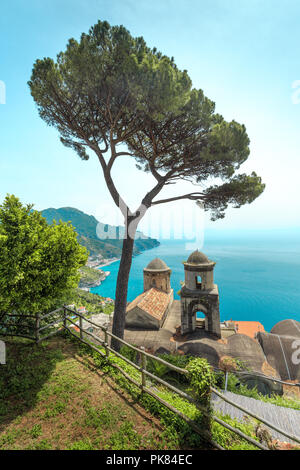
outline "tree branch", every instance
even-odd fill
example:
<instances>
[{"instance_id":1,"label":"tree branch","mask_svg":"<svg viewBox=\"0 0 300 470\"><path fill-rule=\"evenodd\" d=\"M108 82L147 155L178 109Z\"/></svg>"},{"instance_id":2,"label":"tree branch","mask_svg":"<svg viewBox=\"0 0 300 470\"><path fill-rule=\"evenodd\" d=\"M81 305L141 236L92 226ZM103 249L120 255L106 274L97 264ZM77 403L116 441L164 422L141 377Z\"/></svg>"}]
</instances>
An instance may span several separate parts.
<instances>
[{"instance_id":1,"label":"tree branch","mask_svg":"<svg viewBox=\"0 0 300 470\"><path fill-rule=\"evenodd\" d=\"M177 200L187 199L192 200L197 200L201 199L202 200L206 199L205 194L200 192L193 192L195 193L191 193L175 197L154 201L151 204L151 206L160 204L170 202Z\"/></svg>"}]
</instances>

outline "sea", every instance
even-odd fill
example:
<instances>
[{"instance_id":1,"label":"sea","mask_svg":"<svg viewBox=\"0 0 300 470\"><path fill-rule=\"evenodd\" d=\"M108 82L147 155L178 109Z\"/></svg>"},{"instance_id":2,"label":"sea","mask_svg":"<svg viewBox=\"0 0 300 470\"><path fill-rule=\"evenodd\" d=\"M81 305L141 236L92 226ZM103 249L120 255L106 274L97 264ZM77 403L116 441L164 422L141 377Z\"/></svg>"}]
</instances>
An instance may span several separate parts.
<instances>
[{"instance_id":1,"label":"sea","mask_svg":"<svg viewBox=\"0 0 300 470\"><path fill-rule=\"evenodd\" d=\"M203 246L198 246L199 250L203 252L212 260L216 262L214 273L214 279L219 288L221 321L230 320L259 321L264 325L266 332L270 330L276 323L284 319L294 319L300 321L300 229L276 229L278 230L238 231L212 231L205 234ZM183 263L194 249L197 242L182 240L160 240L160 246L148 250L133 258L128 289L128 302L132 300L143 291L143 269L153 259L157 257L165 261L172 271L171 282L175 298L179 299L178 292L184 279L184 268ZM91 292L102 296L114 298L119 261L100 268L111 273L100 286L91 289Z\"/></svg>"}]
</instances>

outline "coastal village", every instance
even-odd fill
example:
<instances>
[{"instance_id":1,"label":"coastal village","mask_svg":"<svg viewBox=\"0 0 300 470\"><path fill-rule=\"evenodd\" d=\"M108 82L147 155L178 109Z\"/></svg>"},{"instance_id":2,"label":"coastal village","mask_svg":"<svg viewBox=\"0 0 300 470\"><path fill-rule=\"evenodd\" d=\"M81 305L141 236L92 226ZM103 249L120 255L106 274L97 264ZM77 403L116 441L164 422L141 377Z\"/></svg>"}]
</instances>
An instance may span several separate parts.
<instances>
[{"instance_id":1,"label":"coastal village","mask_svg":"<svg viewBox=\"0 0 300 470\"><path fill-rule=\"evenodd\" d=\"M118 260L119 258L114 257L110 258L105 258L101 255L96 255L92 256L89 256L86 266L96 269L99 269L112 263Z\"/></svg>"},{"instance_id":2,"label":"coastal village","mask_svg":"<svg viewBox=\"0 0 300 470\"><path fill-rule=\"evenodd\" d=\"M90 256L85 266L80 269L80 280L78 288L73 296L74 300L66 306L70 309L78 311L77 312L90 318L93 315L98 315L98 321L99 319L99 315L103 314L104 324L107 319L107 315L111 315L113 311L114 301L112 298L95 295L89 292L91 288L99 286L110 274L110 272L101 270L101 268L110 264L113 262L117 261L117 258L105 258L101 255L94 256Z\"/></svg>"}]
</instances>

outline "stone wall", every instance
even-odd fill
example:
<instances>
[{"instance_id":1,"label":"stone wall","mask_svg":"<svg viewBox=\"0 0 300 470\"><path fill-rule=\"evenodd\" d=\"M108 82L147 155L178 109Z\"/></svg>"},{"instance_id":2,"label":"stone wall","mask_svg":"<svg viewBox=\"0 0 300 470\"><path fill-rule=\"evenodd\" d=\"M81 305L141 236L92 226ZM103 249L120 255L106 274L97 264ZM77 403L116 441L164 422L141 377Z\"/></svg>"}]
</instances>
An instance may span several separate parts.
<instances>
[{"instance_id":1,"label":"stone wall","mask_svg":"<svg viewBox=\"0 0 300 470\"><path fill-rule=\"evenodd\" d=\"M146 291L153 287L154 287L163 291L167 293L170 293L171 289L170 280L170 272L162 272L156 273L144 270L144 291Z\"/></svg>"}]
</instances>

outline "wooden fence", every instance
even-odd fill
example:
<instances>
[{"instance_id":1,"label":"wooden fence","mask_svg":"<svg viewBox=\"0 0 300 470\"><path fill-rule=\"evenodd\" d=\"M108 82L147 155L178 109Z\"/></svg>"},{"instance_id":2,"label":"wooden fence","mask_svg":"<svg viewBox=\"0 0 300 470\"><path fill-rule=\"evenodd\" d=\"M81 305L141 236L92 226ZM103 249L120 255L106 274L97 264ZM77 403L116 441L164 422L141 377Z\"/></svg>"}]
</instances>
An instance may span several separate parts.
<instances>
[{"instance_id":1,"label":"wooden fence","mask_svg":"<svg viewBox=\"0 0 300 470\"><path fill-rule=\"evenodd\" d=\"M262 373L255 373L250 371L229 370L231 371L225 372L227 374L232 374L237 376L238 377L242 377L246 375L250 375L253 377L257 377L262 379L266 379L273 382L278 383L292 387L296 387L300 388L300 382L296 383L284 381L279 379L272 376L269 376ZM214 371L218 372L222 372L224 373L224 369L221 369L217 367L213 367Z\"/></svg>"},{"instance_id":2,"label":"wooden fence","mask_svg":"<svg viewBox=\"0 0 300 470\"><path fill-rule=\"evenodd\" d=\"M201 429L197 423L180 411L161 398L154 390L147 385L147 377L152 380L162 385L168 389L194 405L204 416L215 421L228 430L234 433L256 447L262 450L269 450L268 447L247 435L237 428L230 425L206 409L193 397L159 377L151 373L147 369L147 361L150 359L159 363L180 374L187 376L188 372L187 370L176 366L158 357L146 352L144 348L137 348L111 333L107 328L96 323L76 311L65 306L45 315L29 316L35 320L35 334L30 336L22 334L11 334L11 336L19 336L26 337L33 340L38 343L54 335L62 330L66 330L79 341L87 345L110 363L115 368L129 381L139 388L143 393L147 393L181 418L190 425L193 430L197 433L208 443L215 448L221 450L225 450L219 444L212 439L210 433L206 430ZM274 425L273 424L231 400L214 387L211 387L211 393L216 394L220 398L265 425L294 441L300 444L300 438L290 434ZM141 361L139 366L125 356L111 348L109 344L109 338L115 338L122 344L126 346L140 355ZM128 374L118 365L114 363L111 353L118 357L140 372L140 382L136 380ZM83 321L87 322L94 327L102 331L104 335L104 339L83 328ZM85 335L89 335L92 339L94 344L86 340ZM104 352L95 346L95 342L104 348ZM70 327L70 324L79 329L79 334L77 334L74 328ZM44 322L46 318L51 318L51 323ZM0 329L0 334L7 336L9 333L2 333ZM54 315L58 316L53 320ZM74 321L78 317L78 322ZM45 330L46 334L42 335Z\"/></svg>"},{"instance_id":3,"label":"wooden fence","mask_svg":"<svg viewBox=\"0 0 300 470\"><path fill-rule=\"evenodd\" d=\"M186 393L153 374L147 371L147 359L153 360L168 367L170 369L186 376L189 374L186 369L180 368L158 357L146 352L143 348L138 348L117 337L106 328L88 319L81 314L64 306L64 328L73 336L89 346L99 354L109 360L109 353L111 352L129 364L134 368L140 372L142 381L138 382L127 374L121 367L116 364L111 363L111 365L120 371L125 377L128 380L141 389L141 391L147 393L179 416L189 424L201 436L217 449L224 450L220 445L212 440L210 436L201 429L195 422L178 410L164 400L146 385L146 376L169 389L196 406L199 411L224 427L258 448L262 450L269 450L268 447L247 435L238 429L230 425L215 415L212 415L192 397ZM237 404L228 398L215 388L211 386L211 392L215 393L218 397L274 430L291 439L300 444L300 439L296 436L290 434L274 425L270 422ZM108 337L117 339L122 344L141 355L141 365L136 364L120 353L112 349L109 345ZM104 340L82 327L83 320L87 322L93 326L101 330L104 334ZM89 336L103 347L105 351L104 353L84 339L84 333ZM68 327L68 321L79 329L79 336L74 332L74 328ZM68 312L77 317L80 321L77 323L68 316Z\"/></svg>"},{"instance_id":4,"label":"wooden fence","mask_svg":"<svg viewBox=\"0 0 300 470\"><path fill-rule=\"evenodd\" d=\"M0 335L5 336L20 337L29 339L37 343L56 334L61 325L64 309L61 307L53 311L43 314L30 315L26 314L19 314L11 313L7 315L5 321L0 323Z\"/></svg>"}]
</instances>

